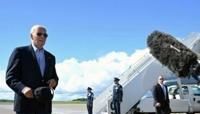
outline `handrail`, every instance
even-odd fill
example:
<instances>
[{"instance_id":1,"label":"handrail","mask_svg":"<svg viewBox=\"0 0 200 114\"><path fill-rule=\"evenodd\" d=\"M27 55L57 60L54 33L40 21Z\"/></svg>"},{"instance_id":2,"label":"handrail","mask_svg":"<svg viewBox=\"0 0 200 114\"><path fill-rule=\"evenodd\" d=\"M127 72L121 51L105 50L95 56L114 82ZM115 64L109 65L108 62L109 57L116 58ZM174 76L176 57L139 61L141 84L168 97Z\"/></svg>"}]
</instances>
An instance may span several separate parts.
<instances>
[{"instance_id":1,"label":"handrail","mask_svg":"<svg viewBox=\"0 0 200 114\"><path fill-rule=\"evenodd\" d=\"M141 72L141 68L142 69L148 64L146 63L152 62L150 61L155 59L151 59L153 58L149 55L145 55L146 57L144 61L138 63L134 66L132 66L132 71L131 69L129 73L126 74L128 75L124 75L124 79L123 77L121 82L123 86L124 85L129 81L131 81L129 80L137 75L135 74L139 74Z\"/></svg>"},{"instance_id":2,"label":"handrail","mask_svg":"<svg viewBox=\"0 0 200 114\"><path fill-rule=\"evenodd\" d=\"M129 74L133 74L131 73L139 71L138 69L140 69L140 67L144 66L142 65L144 64L148 61L146 60L149 60L149 56L150 57L148 53L150 52L146 52L141 58L139 58L137 62L134 62L136 63L132 65L119 76L120 77L120 81L123 86L127 81L129 81L128 79L130 78ZM107 101L110 96L112 91L111 92L113 84L109 84L111 85L101 94L94 100L94 104L98 104L98 106L96 106L96 109L93 110L99 111L103 110L106 106L105 105ZM141 66L141 63L144 63L142 64Z\"/></svg>"}]
</instances>

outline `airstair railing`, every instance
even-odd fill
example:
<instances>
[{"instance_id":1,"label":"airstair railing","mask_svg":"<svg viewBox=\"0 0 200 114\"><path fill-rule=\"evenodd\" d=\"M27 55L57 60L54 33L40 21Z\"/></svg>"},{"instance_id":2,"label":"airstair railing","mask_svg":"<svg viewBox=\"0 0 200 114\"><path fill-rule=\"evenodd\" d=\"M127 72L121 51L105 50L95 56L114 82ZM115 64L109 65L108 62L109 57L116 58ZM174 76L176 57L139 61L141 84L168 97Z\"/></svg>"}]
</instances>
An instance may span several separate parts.
<instances>
[{"instance_id":1,"label":"airstair railing","mask_svg":"<svg viewBox=\"0 0 200 114\"><path fill-rule=\"evenodd\" d=\"M140 68L141 67L145 64L146 64L149 59L152 58L149 54L148 50L141 58L139 58L137 62L136 62L132 65L119 76L120 80L120 83L123 85L127 82L131 75L129 75L135 73L133 72L138 72ZM109 84L111 85L101 94L95 99L94 103L96 107L94 107L94 111L98 111L96 113L98 114L100 110L101 111L105 109L106 109L106 104L108 99L111 97L112 89L113 84Z\"/></svg>"},{"instance_id":2,"label":"airstair railing","mask_svg":"<svg viewBox=\"0 0 200 114\"><path fill-rule=\"evenodd\" d=\"M136 74L139 74L145 67L146 69L146 65L147 66L155 60L151 55L147 54L145 55L146 57L147 58L143 61L142 62L138 62L136 65L132 66L129 67L133 67L132 68L129 73L126 73L128 74L121 76L123 77L119 76L121 77L120 80L121 84L124 86L132 79L136 76L138 75Z\"/></svg>"}]
</instances>

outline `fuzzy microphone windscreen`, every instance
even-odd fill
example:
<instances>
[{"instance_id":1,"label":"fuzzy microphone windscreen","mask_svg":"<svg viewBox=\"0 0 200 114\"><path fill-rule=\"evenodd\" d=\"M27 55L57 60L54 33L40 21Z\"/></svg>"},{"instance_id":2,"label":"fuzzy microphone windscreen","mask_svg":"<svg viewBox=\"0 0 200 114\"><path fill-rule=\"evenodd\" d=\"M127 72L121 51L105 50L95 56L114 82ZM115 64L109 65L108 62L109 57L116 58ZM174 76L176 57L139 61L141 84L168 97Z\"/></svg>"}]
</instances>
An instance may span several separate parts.
<instances>
[{"instance_id":1,"label":"fuzzy microphone windscreen","mask_svg":"<svg viewBox=\"0 0 200 114\"><path fill-rule=\"evenodd\" d=\"M150 53L159 61L165 66L166 66L179 77L185 77L193 75L194 72L198 73L196 72L198 71L193 71L193 68L198 66L197 57L197 55L183 44L177 40L172 36L163 32L155 31L149 35L147 40L147 44L150 50Z\"/></svg>"}]
</instances>

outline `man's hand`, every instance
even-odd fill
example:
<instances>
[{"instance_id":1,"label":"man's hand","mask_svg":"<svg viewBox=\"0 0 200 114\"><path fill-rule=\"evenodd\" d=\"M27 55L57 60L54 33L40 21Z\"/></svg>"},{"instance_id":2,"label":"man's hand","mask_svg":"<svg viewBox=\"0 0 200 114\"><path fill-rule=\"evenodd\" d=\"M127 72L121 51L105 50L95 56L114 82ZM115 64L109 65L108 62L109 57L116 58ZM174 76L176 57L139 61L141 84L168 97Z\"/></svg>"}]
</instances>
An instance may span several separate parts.
<instances>
[{"instance_id":1,"label":"man's hand","mask_svg":"<svg viewBox=\"0 0 200 114\"><path fill-rule=\"evenodd\" d=\"M29 98L33 98L33 92L31 88L29 87L25 87L22 89L22 93L23 93L25 97Z\"/></svg>"},{"instance_id":2,"label":"man's hand","mask_svg":"<svg viewBox=\"0 0 200 114\"><path fill-rule=\"evenodd\" d=\"M156 107L160 107L161 105L158 101L155 105Z\"/></svg>"},{"instance_id":3,"label":"man's hand","mask_svg":"<svg viewBox=\"0 0 200 114\"><path fill-rule=\"evenodd\" d=\"M50 88L52 88L56 87L57 83L55 79L52 79L48 80L47 84L48 83Z\"/></svg>"}]
</instances>

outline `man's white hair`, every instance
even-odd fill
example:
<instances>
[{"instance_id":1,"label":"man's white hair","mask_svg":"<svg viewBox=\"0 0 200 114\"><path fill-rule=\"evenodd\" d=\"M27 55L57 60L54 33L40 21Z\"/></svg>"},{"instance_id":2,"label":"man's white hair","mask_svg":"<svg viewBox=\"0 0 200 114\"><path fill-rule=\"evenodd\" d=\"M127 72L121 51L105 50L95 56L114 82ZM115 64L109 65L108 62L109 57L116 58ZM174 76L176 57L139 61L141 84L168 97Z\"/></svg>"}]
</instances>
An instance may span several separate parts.
<instances>
[{"instance_id":1,"label":"man's white hair","mask_svg":"<svg viewBox=\"0 0 200 114\"><path fill-rule=\"evenodd\" d=\"M33 25L30 31L30 35L31 34L36 30L34 29L40 28L45 29L43 30L47 31L45 26L41 25Z\"/></svg>"}]
</instances>

